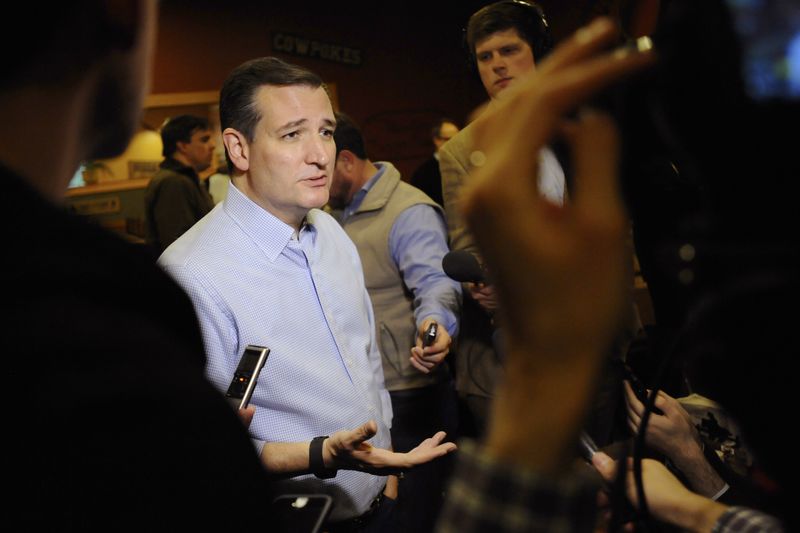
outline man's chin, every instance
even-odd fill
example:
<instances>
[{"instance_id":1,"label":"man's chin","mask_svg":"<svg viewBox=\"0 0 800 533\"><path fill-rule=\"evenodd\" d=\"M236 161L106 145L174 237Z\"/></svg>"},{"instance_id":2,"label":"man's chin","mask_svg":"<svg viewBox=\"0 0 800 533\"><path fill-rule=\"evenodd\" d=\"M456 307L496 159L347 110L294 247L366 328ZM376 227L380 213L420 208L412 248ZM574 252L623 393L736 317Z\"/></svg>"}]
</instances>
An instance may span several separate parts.
<instances>
[{"instance_id":1,"label":"man's chin","mask_svg":"<svg viewBox=\"0 0 800 533\"><path fill-rule=\"evenodd\" d=\"M502 87L498 87L495 91L493 96L491 97L494 99L501 99L506 92L507 94L509 87L510 89L511 85L510 83Z\"/></svg>"},{"instance_id":2,"label":"man's chin","mask_svg":"<svg viewBox=\"0 0 800 533\"><path fill-rule=\"evenodd\" d=\"M315 209L313 208L321 209L326 205L330 205L330 201L336 201L329 195L329 191L326 190L324 194L320 193L309 199L308 203L306 204L309 209Z\"/></svg>"}]
</instances>

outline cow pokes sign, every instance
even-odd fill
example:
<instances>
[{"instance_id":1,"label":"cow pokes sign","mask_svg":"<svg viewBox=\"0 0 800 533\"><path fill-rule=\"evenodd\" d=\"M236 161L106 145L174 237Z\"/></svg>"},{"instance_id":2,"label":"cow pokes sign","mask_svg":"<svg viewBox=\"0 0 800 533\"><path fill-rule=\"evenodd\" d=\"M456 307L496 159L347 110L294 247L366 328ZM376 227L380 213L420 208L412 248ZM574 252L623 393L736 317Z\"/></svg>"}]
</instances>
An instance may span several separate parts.
<instances>
[{"instance_id":1,"label":"cow pokes sign","mask_svg":"<svg viewBox=\"0 0 800 533\"><path fill-rule=\"evenodd\" d=\"M272 46L274 51L299 56L320 59L352 66L360 66L362 62L362 50L336 44L323 42L299 36L281 32L274 32L272 36Z\"/></svg>"}]
</instances>

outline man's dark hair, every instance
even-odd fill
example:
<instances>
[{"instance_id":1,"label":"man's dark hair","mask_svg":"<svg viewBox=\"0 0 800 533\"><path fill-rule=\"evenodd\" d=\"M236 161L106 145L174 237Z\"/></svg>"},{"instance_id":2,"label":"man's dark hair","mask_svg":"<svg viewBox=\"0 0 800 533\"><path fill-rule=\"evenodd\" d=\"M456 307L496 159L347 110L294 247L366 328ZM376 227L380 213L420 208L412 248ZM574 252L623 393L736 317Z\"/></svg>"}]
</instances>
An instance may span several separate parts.
<instances>
[{"instance_id":1,"label":"man's dark hair","mask_svg":"<svg viewBox=\"0 0 800 533\"><path fill-rule=\"evenodd\" d=\"M471 64L475 64L475 49L477 43L497 32L511 29L515 29L521 38L528 43L533 53L534 61L540 61L552 49L552 39L550 29L542 8L535 3L524 0L504 0L484 7L473 14L468 21L465 37Z\"/></svg>"},{"instance_id":2,"label":"man's dark hair","mask_svg":"<svg viewBox=\"0 0 800 533\"><path fill-rule=\"evenodd\" d=\"M205 118L193 115L180 115L170 119L161 129L161 136L163 145L162 154L165 157L171 157L177 150L177 142L189 143L194 132L201 130L210 130L209 121Z\"/></svg>"},{"instance_id":3,"label":"man's dark hair","mask_svg":"<svg viewBox=\"0 0 800 533\"><path fill-rule=\"evenodd\" d=\"M363 137L359 128L352 118L345 114L340 112L336 112L335 116L337 124L334 134L334 139L336 146L336 157L343 150L348 150L354 153L360 159L364 160L368 159Z\"/></svg>"},{"instance_id":4,"label":"man's dark hair","mask_svg":"<svg viewBox=\"0 0 800 533\"><path fill-rule=\"evenodd\" d=\"M247 61L233 70L223 84L220 94L220 103L219 108L221 129L232 128L242 133L249 143L254 140L256 127L261 118L255 97L258 89L264 86L307 86L311 88L325 87L322 79L314 73L300 66L287 63L275 57L263 57ZM233 173L233 166L226 149L226 154L229 170Z\"/></svg>"}]
</instances>

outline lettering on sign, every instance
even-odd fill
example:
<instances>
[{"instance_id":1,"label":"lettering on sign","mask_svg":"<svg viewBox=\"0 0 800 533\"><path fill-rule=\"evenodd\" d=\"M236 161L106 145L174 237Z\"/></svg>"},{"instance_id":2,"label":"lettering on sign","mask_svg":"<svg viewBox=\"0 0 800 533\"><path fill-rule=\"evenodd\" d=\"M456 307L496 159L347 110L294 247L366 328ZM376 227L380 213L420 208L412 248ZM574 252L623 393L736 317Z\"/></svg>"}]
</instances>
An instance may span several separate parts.
<instances>
[{"instance_id":1,"label":"lettering on sign","mask_svg":"<svg viewBox=\"0 0 800 533\"><path fill-rule=\"evenodd\" d=\"M298 56L320 59L351 66L361 66L363 53L360 49L348 47L337 44L323 42L299 36L281 32L275 32L272 36L272 48L276 51Z\"/></svg>"},{"instance_id":2,"label":"lettering on sign","mask_svg":"<svg viewBox=\"0 0 800 533\"><path fill-rule=\"evenodd\" d=\"M79 215L94 215L115 213L120 212L121 208L120 198L117 196L110 196L110 197L87 199L74 202L71 207L72 212Z\"/></svg>"}]
</instances>

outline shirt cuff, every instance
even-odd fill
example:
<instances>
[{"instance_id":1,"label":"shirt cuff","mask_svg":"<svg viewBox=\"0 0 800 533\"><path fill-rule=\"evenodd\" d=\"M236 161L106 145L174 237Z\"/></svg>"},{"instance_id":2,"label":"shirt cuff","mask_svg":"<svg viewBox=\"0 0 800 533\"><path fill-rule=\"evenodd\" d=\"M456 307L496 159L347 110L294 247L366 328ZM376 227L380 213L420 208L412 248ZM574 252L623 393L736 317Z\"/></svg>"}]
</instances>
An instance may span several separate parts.
<instances>
[{"instance_id":1,"label":"shirt cuff","mask_svg":"<svg viewBox=\"0 0 800 533\"><path fill-rule=\"evenodd\" d=\"M718 519L712 530L712 533L736 533L747 532L770 533L782 533L784 530L781 523L775 517L749 508L737 506L732 506L727 509Z\"/></svg>"},{"instance_id":2,"label":"shirt cuff","mask_svg":"<svg viewBox=\"0 0 800 533\"><path fill-rule=\"evenodd\" d=\"M711 497L712 500L716 501L724 494L728 491L730 487L729 484L725 483L725 484L716 494Z\"/></svg>"},{"instance_id":3,"label":"shirt cuff","mask_svg":"<svg viewBox=\"0 0 800 533\"><path fill-rule=\"evenodd\" d=\"M442 326L447 330L451 337L453 337L457 326L457 320L450 320L445 316L433 313L429 313L424 316L417 324L417 333L426 320L431 319L441 326Z\"/></svg>"}]
</instances>

